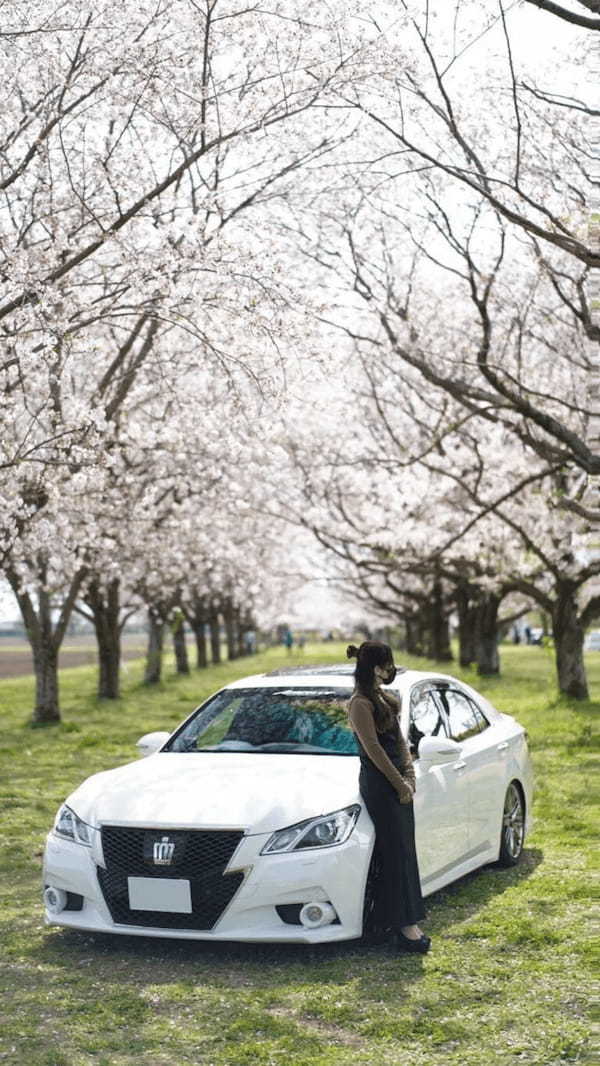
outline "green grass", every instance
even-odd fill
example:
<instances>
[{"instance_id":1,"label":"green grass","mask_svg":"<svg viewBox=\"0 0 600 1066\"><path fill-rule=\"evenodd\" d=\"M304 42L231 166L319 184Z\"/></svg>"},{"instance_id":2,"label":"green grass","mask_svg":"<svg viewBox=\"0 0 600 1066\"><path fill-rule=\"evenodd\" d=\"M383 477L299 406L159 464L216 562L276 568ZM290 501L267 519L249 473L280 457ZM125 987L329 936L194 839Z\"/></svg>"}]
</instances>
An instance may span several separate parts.
<instances>
[{"instance_id":1,"label":"green grass","mask_svg":"<svg viewBox=\"0 0 600 1066\"><path fill-rule=\"evenodd\" d=\"M123 699L116 704L96 703L93 668L66 669L61 676L64 723L59 726L33 729L28 724L34 690L30 678L0 682L2 717L2 920L0 1064L15 1066L211 1066L489 1066L547 1066L591 1062L586 1014L590 993L591 939L588 931L593 833L592 774L596 764L592 724L600 703L576 704L556 698L552 661L540 648L503 648L504 676L479 685L499 708L514 714L529 730L536 775L535 825L521 863L514 870L487 868L430 897L427 927L434 945L427 957L400 956L355 942L309 949L298 946L213 944L68 932L44 926L40 898L40 864L45 834L63 797L91 773L135 758L134 742L146 731L173 727L190 709L227 680L287 662L283 649L178 679L170 673L156 690L142 687L140 663L126 664ZM321 645L288 661L337 661L344 654L341 645ZM600 654L588 656L593 697L600 697ZM467 671L462 675L478 688L478 680Z\"/></svg>"}]
</instances>

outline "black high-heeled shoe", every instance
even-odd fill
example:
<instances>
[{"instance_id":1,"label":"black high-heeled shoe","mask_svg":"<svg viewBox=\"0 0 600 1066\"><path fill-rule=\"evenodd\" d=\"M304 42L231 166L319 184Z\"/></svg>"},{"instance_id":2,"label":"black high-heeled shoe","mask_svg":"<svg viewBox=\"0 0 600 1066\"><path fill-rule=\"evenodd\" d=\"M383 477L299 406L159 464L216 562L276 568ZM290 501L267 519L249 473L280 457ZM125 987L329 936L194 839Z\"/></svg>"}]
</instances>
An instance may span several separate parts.
<instances>
[{"instance_id":1,"label":"black high-heeled shoe","mask_svg":"<svg viewBox=\"0 0 600 1066\"><path fill-rule=\"evenodd\" d=\"M427 936L423 934L420 938L416 940L408 938L401 932L395 933L395 943L397 948L404 951L412 953L419 953L424 954L428 952L431 944L431 939Z\"/></svg>"}]
</instances>

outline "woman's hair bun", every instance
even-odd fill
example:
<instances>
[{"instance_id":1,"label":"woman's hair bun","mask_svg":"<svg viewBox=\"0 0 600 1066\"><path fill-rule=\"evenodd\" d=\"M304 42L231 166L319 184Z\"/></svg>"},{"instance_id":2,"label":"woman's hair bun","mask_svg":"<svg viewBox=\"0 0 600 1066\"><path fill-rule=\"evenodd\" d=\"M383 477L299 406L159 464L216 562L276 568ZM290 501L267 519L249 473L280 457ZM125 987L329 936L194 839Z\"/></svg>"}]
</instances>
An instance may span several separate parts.
<instances>
[{"instance_id":1,"label":"woman's hair bun","mask_svg":"<svg viewBox=\"0 0 600 1066\"><path fill-rule=\"evenodd\" d=\"M358 649L355 645L351 644L347 647L346 655L348 659L358 658Z\"/></svg>"}]
</instances>

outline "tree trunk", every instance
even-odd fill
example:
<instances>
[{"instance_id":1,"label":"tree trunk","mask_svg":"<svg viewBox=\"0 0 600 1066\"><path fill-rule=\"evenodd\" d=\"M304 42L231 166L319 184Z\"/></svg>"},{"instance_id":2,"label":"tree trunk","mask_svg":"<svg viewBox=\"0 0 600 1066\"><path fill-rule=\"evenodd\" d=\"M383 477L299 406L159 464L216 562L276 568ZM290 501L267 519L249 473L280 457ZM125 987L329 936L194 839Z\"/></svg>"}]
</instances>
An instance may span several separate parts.
<instances>
[{"instance_id":1,"label":"tree trunk","mask_svg":"<svg viewBox=\"0 0 600 1066\"><path fill-rule=\"evenodd\" d=\"M206 633L206 623L207 619L205 598L194 594L190 606L185 599L181 599L181 607L184 615L194 635L196 650L196 669L203 669L207 667L208 663Z\"/></svg>"},{"instance_id":2,"label":"tree trunk","mask_svg":"<svg viewBox=\"0 0 600 1066\"><path fill-rule=\"evenodd\" d=\"M589 699L587 680L583 657L584 629L578 616L577 589L570 581L562 581L558 587L558 595L553 612L553 627L558 684L560 692L579 700Z\"/></svg>"},{"instance_id":3,"label":"tree trunk","mask_svg":"<svg viewBox=\"0 0 600 1066\"><path fill-rule=\"evenodd\" d=\"M58 655L56 651L47 641L31 641L36 685L36 700L31 722L37 724L53 723L61 720L59 704Z\"/></svg>"},{"instance_id":4,"label":"tree trunk","mask_svg":"<svg viewBox=\"0 0 600 1066\"><path fill-rule=\"evenodd\" d=\"M406 642L406 650L408 654L419 656L423 656L423 632L422 621L419 615L417 613L405 616Z\"/></svg>"},{"instance_id":5,"label":"tree trunk","mask_svg":"<svg viewBox=\"0 0 600 1066\"><path fill-rule=\"evenodd\" d=\"M73 577L60 607L58 619L53 627L52 618L52 606L46 585L47 577L47 561L40 551L38 560L37 610L28 591L21 588L19 576L8 562L5 573L20 608L32 652L36 684L36 701L32 717L33 724L55 723L61 720L59 705L58 653L82 583L86 572L82 567Z\"/></svg>"},{"instance_id":6,"label":"tree trunk","mask_svg":"<svg viewBox=\"0 0 600 1066\"><path fill-rule=\"evenodd\" d=\"M148 607L148 622L149 626L147 652L144 679L144 684L156 684L161 680L164 630L165 623L162 614L153 607Z\"/></svg>"},{"instance_id":7,"label":"tree trunk","mask_svg":"<svg viewBox=\"0 0 600 1066\"><path fill-rule=\"evenodd\" d=\"M97 694L99 699L118 699L120 694L121 631L119 622L120 606L120 580L116 578L109 583L105 594L101 590L98 582L92 582L87 589L83 599L91 611L97 642L99 665Z\"/></svg>"},{"instance_id":8,"label":"tree trunk","mask_svg":"<svg viewBox=\"0 0 600 1066\"><path fill-rule=\"evenodd\" d=\"M174 651L176 663L176 671L178 675L189 675L190 671L186 640L184 617L182 611L177 611L173 623L172 634Z\"/></svg>"},{"instance_id":9,"label":"tree trunk","mask_svg":"<svg viewBox=\"0 0 600 1066\"><path fill-rule=\"evenodd\" d=\"M212 610L209 616L210 639L211 649L211 658L213 664L219 664L221 660L220 633L220 621L218 611Z\"/></svg>"},{"instance_id":10,"label":"tree trunk","mask_svg":"<svg viewBox=\"0 0 600 1066\"><path fill-rule=\"evenodd\" d=\"M241 657L248 653L245 642L245 633L251 628L248 622L248 616L245 617L245 621L242 621L241 611L239 607L234 610L234 626L238 657Z\"/></svg>"},{"instance_id":11,"label":"tree trunk","mask_svg":"<svg viewBox=\"0 0 600 1066\"><path fill-rule=\"evenodd\" d=\"M498 648L498 614L501 598L493 592L483 593L477 606L476 619L477 654L477 671L479 675L484 676L496 675L500 673L500 662Z\"/></svg>"},{"instance_id":12,"label":"tree trunk","mask_svg":"<svg viewBox=\"0 0 600 1066\"><path fill-rule=\"evenodd\" d=\"M447 614L441 614L437 616L433 629L433 639L432 643L433 657L437 662L452 662L454 657L451 646L450 633L449 618Z\"/></svg>"},{"instance_id":13,"label":"tree trunk","mask_svg":"<svg viewBox=\"0 0 600 1066\"><path fill-rule=\"evenodd\" d=\"M443 591L441 580L436 579L433 586L431 599L427 602L428 628L429 639L427 653L429 657L440 662L452 662L453 656L450 644L449 621L448 616L445 610Z\"/></svg>"},{"instance_id":14,"label":"tree trunk","mask_svg":"<svg viewBox=\"0 0 600 1066\"><path fill-rule=\"evenodd\" d=\"M459 584L456 591L456 600L458 620L459 660L461 667L469 667L477 657L476 640L477 606L472 603L469 590L465 585Z\"/></svg>"},{"instance_id":15,"label":"tree trunk","mask_svg":"<svg viewBox=\"0 0 600 1066\"><path fill-rule=\"evenodd\" d=\"M203 669L207 667L208 663L207 646L205 623L203 620L193 627L196 647L196 669Z\"/></svg>"},{"instance_id":16,"label":"tree trunk","mask_svg":"<svg viewBox=\"0 0 600 1066\"><path fill-rule=\"evenodd\" d=\"M223 616L225 627L228 660L235 660L238 656L238 652L236 640L235 619L235 613L231 601L227 600L224 605L223 610Z\"/></svg>"}]
</instances>

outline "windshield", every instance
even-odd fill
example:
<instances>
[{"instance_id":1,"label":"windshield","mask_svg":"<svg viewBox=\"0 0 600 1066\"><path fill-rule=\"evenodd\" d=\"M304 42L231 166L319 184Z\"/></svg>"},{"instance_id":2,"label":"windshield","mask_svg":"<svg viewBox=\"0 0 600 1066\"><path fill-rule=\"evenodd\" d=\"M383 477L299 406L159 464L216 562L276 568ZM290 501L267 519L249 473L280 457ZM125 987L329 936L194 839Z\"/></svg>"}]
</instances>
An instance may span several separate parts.
<instances>
[{"instance_id":1,"label":"windshield","mask_svg":"<svg viewBox=\"0 0 600 1066\"><path fill-rule=\"evenodd\" d=\"M348 722L346 708L351 693L348 689L283 688L225 690L218 694L198 711L168 743L163 750L179 752L212 752L285 753L358 755L358 747Z\"/></svg>"}]
</instances>

